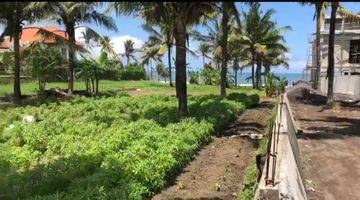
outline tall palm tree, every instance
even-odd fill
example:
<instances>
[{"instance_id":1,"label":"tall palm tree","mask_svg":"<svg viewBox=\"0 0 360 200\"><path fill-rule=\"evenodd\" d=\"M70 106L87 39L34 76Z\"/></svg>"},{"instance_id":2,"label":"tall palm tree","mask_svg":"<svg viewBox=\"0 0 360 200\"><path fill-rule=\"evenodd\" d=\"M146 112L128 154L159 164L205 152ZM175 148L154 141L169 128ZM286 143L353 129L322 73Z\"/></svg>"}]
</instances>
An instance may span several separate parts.
<instances>
[{"instance_id":1,"label":"tall palm tree","mask_svg":"<svg viewBox=\"0 0 360 200\"><path fill-rule=\"evenodd\" d=\"M252 68L252 80L253 88L259 88L261 84L261 69L264 57L269 49L275 48L282 49L285 51L288 49L283 44L285 41L282 32L286 30L290 30L292 29L288 26L277 28L275 23L270 19L272 14L276 11L271 9L262 14L259 4L253 4L248 12L243 14L245 19L242 28L242 34L239 38L238 45L242 45L243 47L244 54L250 56ZM256 70L255 69L255 64L257 65Z\"/></svg>"},{"instance_id":2,"label":"tall palm tree","mask_svg":"<svg viewBox=\"0 0 360 200\"><path fill-rule=\"evenodd\" d=\"M328 80L327 102L327 106L332 106L334 100L333 96L334 74L335 70L334 53L335 28L336 20L336 14L337 12L342 16L345 18L360 20L360 15L354 14L345 8L341 6L339 2L331 2L331 6L330 25L329 33L328 48L328 65L326 78L327 76Z\"/></svg>"},{"instance_id":3,"label":"tall palm tree","mask_svg":"<svg viewBox=\"0 0 360 200\"><path fill-rule=\"evenodd\" d=\"M35 10L30 7L28 2L3 2L0 6L1 11L0 14L0 23L6 26L5 27L4 30L0 37L1 42L6 35L10 35L10 39L14 41L14 49L13 53L14 59L14 104L21 104L21 98L20 75L20 64L21 60L20 55L20 36L25 21L31 22L41 17L42 13L38 7L37 9L38 13L33 11Z\"/></svg>"},{"instance_id":4,"label":"tall palm tree","mask_svg":"<svg viewBox=\"0 0 360 200\"><path fill-rule=\"evenodd\" d=\"M210 56L207 55L210 53L211 47L207 44L205 42L201 42L197 51L197 53L201 55L202 56L203 64L203 69L205 69L205 58L209 58L210 60Z\"/></svg>"},{"instance_id":5,"label":"tall palm tree","mask_svg":"<svg viewBox=\"0 0 360 200\"><path fill-rule=\"evenodd\" d=\"M241 25L238 11L237 10L235 4L235 2L222 2L221 5L221 9L220 9L222 16L221 25L222 29L221 44L221 50L222 48L221 55L221 92L220 97L225 99L226 95L227 73L227 65L229 57L228 56L228 48L227 50L228 42L228 38L229 28L230 26L228 25L230 17L233 16L236 20L239 26Z\"/></svg>"},{"instance_id":6,"label":"tall palm tree","mask_svg":"<svg viewBox=\"0 0 360 200\"><path fill-rule=\"evenodd\" d=\"M144 44L141 58L142 60L142 65L147 65L148 67L148 71L150 71L150 81L152 78L153 67L152 64L153 62L157 63L161 61L161 57L164 55L159 53L161 47L152 43L152 40L150 40Z\"/></svg>"},{"instance_id":7,"label":"tall palm tree","mask_svg":"<svg viewBox=\"0 0 360 200\"><path fill-rule=\"evenodd\" d=\"M91 28L84 26L84 24L94 22L98 25L102 26L108 29L117 31L116 25L112 18L102 13L97 12L96 10L99 4L100 3L88 2L37 2L32 4L33 6L43 8L49 16L49 20L55 20L59 25L64 25L70 42L70 44L75 44L75 29L81 27L85 27L86 30ZM74 61L76 50L74 45L68 45L68 69L69 67L68 76L68 95L72 95L73 91L74 79Z\"/></svg>"},{"instance_id":8,"label":"tall palm tree","mask_svg":"<svg viewBox=\"0 0 360 200\"><path fill-rule=\"evenodd\" d=\"M320 45L320 30L325 18L326 11L330 3L318 1L320 2L303 2L300 4L305 5L314 5L315 9L315 13L314 18L316 17L316 40L315 38L316 43L315 48L316 54L316 68L314 80L314 89L318 89L320 86L320 78L321 64Z\"/></svg>"},{"instance_id":9,"label":"tall palm tree","mask_svg":"<svg viewBox=\"0 0 360 200\"><path fill-rule=\"evenodd\" d=\"M169 81L170 86L173 87L173 85L171 75L172 68L171 65L171 54L172 48L175 43L175 39L173 34L174 32L174 24L173 20L170 19L172 18L168 18L169 20L163 22L161 21L156 24L156 25L160 27L160 32L155 29L152 24L148 23L146 23L142 26L144 30L151 34L150 37L154 42L154 45L158 45L160 46L159 51L160 54L164 54L167 50L168 57Z\"/></svg>"},{"instance_id":10,"label":"tall palm tree","mask_svg":"<svg viewBox=\"0 0 360 200\"><path fill-rule=\"evenodd\" d=\"M285 55L286 50L281 48L279 49L274 48L272 49L268 49L265 56L263 58L264 73L265 83L267 82L266 78L267 76L270 72L272 66L284 66L287 70L289 67L288 59Z\"/></svg>"},{"instance_id":11,"label":"tall palm tree","mask_svg":"<svg viewBox=\"0 0 360 200\"><path fill-rule=\"evenodd\" d=\"M200 23L201 17L215 10L214 3L204 2L143 2L134 3L124 2L117 2L113 4L118 13L125 13L127 14L140 13L147 22L153 23L159 20L164 20L163 12L168 12L173 13L175 24L176 57L176 89L179 102L179 115L184 117L187 113L187 96L186 73L186 52L187 30L187 26Z\"/></svg>"},{"instance_id":12,"label":"tall palm tree","mask_svg":"<svg viewBox=\"0 0 360 200\"><path fill-rule=\"evenodd\" d=\"M126 51L122 54L121 55L125 57L127 61L127 65L129 65L130 59L130 58L136 61L136 59L135 55L134 55L137 51L134 46L134 42L130 39L129 39L125 41L124 42L124 49Z\"/></svg>"}]
</instances>

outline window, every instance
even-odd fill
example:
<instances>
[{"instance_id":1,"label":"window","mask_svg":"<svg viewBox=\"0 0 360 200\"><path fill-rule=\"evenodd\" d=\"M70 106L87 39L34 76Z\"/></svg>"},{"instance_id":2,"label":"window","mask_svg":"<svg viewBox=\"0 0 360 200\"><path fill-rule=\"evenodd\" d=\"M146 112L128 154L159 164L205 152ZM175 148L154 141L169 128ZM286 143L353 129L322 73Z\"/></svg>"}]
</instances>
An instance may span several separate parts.
<instances>
[{"instance_id":1,"label":"window","mask_svg":"<svg viewBox=\"0 0 360 200\"><path fill-rule=\"evenodd\" d=\"M349 63L360 63L360 40L350 40L350 44L349 59Z\"/></svg>"}]
</instances>

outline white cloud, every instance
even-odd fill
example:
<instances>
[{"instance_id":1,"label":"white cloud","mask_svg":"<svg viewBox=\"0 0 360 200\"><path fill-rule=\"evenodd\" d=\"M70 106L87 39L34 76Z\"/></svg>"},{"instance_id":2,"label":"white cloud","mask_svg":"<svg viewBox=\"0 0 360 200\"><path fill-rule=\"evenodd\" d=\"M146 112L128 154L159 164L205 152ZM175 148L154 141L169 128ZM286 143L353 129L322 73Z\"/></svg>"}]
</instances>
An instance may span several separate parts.
<instances>
[{"instance_id":1,"label":"white cloud","mask_svg":"<svg viewBox=\"0 0 360 200\"><path fill-rule=\"evenodd\" d=\"M110 41L112 44L116 53L121 54L125 52L124 45L124 43L125 41L130 39L131 40L134 42L134 46L136 49L140 49L143 45L145 43L141 40L135 37L133 37L129 35L125 35L123 36L118 36L112 37Z\"/></svg>"},{"instance_id":2,"label":"white cloud","mask_svg":"<svg viewBox=\"0 0 360 200\"><path fill-rule=\"evenodd\" d=\"M128 35L124 35L122 36L115 36L111 37L110 42L112 45L114 49L117 54L123 54L125 51L124 47L124 43L125 41L130 39L131 40L134 42L134 46L136 49L140 49L143 45L145 43L141 40L135 37ZM75 30L75 36L76 40L83 43L85 41L82 34L85 30L87 28L83 27L80 27ZM100 55L100 53L101 47L94 47L90 49L88 49L91 53L91 57L96 58Z\"/></svg>"}]
</instances>

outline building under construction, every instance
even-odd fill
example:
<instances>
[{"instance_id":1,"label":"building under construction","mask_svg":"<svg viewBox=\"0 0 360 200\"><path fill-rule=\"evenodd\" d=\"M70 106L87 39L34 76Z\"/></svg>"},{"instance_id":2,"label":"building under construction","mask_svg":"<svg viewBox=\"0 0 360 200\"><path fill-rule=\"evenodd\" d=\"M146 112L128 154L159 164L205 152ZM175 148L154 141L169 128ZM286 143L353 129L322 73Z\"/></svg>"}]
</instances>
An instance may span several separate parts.
<instances>
[{"instance_id":1,"label":"building under construction","mask_svg":"<svg viewBox=\"0 0 360 200\"><path fill-rule=\"evenodd\" d=\"M360 95L360 21L355 21L337 16L335 28L334 55L335 66L334 89L334 93L338 93L354 95ZM330 22L330 18L326 17L320 32L320 52L321 62L320 89L322 93L327 93L327 82L326 73L328 66L328 43ZM306 66L305 71L310 71L310 80L314 82L316 67L316 38L314 33L309 38L309 44L307 65Z\"/></svg>"}]
</instances>

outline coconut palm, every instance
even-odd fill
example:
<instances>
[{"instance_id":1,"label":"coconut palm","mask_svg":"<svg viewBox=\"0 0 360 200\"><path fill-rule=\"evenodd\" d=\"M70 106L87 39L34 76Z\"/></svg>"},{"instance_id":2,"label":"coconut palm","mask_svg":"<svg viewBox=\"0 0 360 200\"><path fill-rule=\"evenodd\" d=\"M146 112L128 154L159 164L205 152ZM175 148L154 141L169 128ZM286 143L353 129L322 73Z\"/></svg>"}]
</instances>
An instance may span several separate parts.
<instances>
[{"instance_id":1,"label":"coconut palm","mask_svg":"<svg viewBox=\"0 0 360 200\"><path fill-rule=\"evenodd\" d=\"M37 2L31 4L35 7L41 8L47 12L49 20L54 20L59 24L65 26L66 32L68 36L70 44L75 44L75 29L81 27L87 29L91 28L84 26L84 24L94 22L98 25L106 28L110 30L117 30L116 26L112 18L102 13L97 12L96 10L99 3L89 2ZM68 95L72 95L73 91L74 79L74 61L76 50L75 45L68 45L68 69L69 67L68 76Z\"/></svg>"},{"instance_id":2,"label":"coconut palm","mask_svg":"<svg viewBox=\"0 0 360 200\"><path fill-rule=\"evenodd\" d=\"M30 7L28 2L3 2L0 6L1 11L0 14L0 24L3 24L5 27L3 32L0 36L0 41L3 41L4 36L9 35L11 40L14 40L14 49L13 53L14 59L14 104L20 104L21 102L20 73L20 65L21 61L20 52L20 36L24 22L32 22L37 19L39 19L43 13L38 7L36 13L33 8L34 7Z\"/></svg>"},{"instance_id":3,"label":"coconut palm","mask_svg":"<svg viewBox=\"0 0 360 200\"><path fill-rule=\"evenodd\" d=\"M175 43L175 39L173 34L175 25L173 20L170 19L172 18L168 18L168 20L159 22L156 25L160 27L160 32L155 29L152 24L148 23L143 24L143 29L152 35L149 37L154 40L156 45L160 45L161 47L159 48L160 54L162 54L167 51L168 56L169 82L170 86L172 87L173 85L171 77L171 69L172 71L171 64L171 54L172 48Z\"/></svg>"},{"instance_id":4,"label":"coconut palm","mask_svg":"<svg viewBox=\"0 0 360 200\"><path fill-rule=\"evenodd\" d=\"M314 80L314 89L318 89L319 88L320 80L321 61L320 50L320 29L324 21L325 16L327 8L328 8L329 4L328 2L324 2L318 1L320 2L303 2L300 4L305 5L312 5L315 7L315 11L314 18L316 17L316 40L315 38L316 43L315 47L316 55L316 68Z\"/></svg>"},{"instance_id":5,"label":"coconut palm","mask_svg":"<svg viewBox=\"0 0 360 200\"><path fill-rule=\"evenodd\" d=\"M201 42L197 51L197 53L201 55L202 56L203 64L203 69L205 69L205 58L209 58L210 59L211 57L207 55L210 53L210 46L204 42Z\"/></svg>"},{"instance_id":6,"label":"coconut palm","mask_svg":"<svg viewBox=\"0 0 360 200\"><path fill-rule=\"evenodd\" d=\"M148 23L156 23L156 21L164 21L166 16L164 13L172 13L173 18L175 22L175 35L174 33L176 44L176 90L179 101L179 116L185 116L187 112L187 97L186 74L186 52L187 30L189 25L200 23L203 16L214 11L215 10L214 3L204 2L139 2L135 3L131 2L117 2L112 5L116 8L118 14L128 14L139 13Z\"/></svg>"},{"instance_id":7,"label":"coconut palm","mask_svg":"<svg viewBox=\"0 0 360 200\"><path fill-rule=\"evenodd\" d=\"M334 48L335 32L336 14L337 12L342 16L345 18L352 19L360 20L360 15L354 14L349 11L345 8L341 6L339 2L331 2L331 6L330 25L329 33L328 48L328 63L327 74L326 76L328 79L327 103L327 105L331 107L333 103L334 99L333 97L334 73L335 69L334 60Z\"/></svg>"},{"instance_id":8,"label":"coconut palm","mask_svg":"<svg viewBox=\"0 0 360 200\"><path fill-rule=\"evenodd\" d=\"M123 44L124 44L124 53L120 54L121 56L125 57L127 61L127 65L129 65L130 59L132 59L136 61L137 61L135 55L134 55L137 51L134 46L134 42L130 39L126 40L125 40Z\"/></svg>"},{"instance_id":9,"label":"coconut palm","mask_svg":"<svg viewBox=\"0 0 360 200\"><path fill-rule=\"evenodd\" d=\"M159 53L161 47L152 43L152 40L150 40L144 44L141 59L142 60L141 64L143 65L147 65L148 67L148 71L150 71L150 81L152 78L153 67L152 64L153 62L157 63L161 61L161 57L164 55Z\"/></svg>"},{"instance_id":10,"label":"coconut palm","mask_svg":"<svg viewBox=\"0 0 360 200\"><path fill-rule=\"evenodd\" d=\"M292 29L288 26L277 28L275 22L271 21L270 17L275 11L271 9L267 10L263 15L260 9L260 5L256 3L257 4L252 5L248 13L244 13L244 23L242 26L242 34L238 38L234 38L234 40L239 39L238 45L242 45L243 50L243 54L250 56L248 59L251 60L252 72L252 83L254 88L259 88L261 84L261 68L263 60L262 59L267 53L268 50L273 48L280 49L287 51L287 49L284 45L285 40L281 33L287 30L291 30ZM255 74L255 64L257 65Z\"/></svg>"},{"instance_id":11,"label":"coconut palm","mask_svg":"<svg viewBox=\"0 0 360 200\"><path fill-rule=\"evenodd\" d=\"M265 82L265 84L267 80L267 76L270 72L272 66L276 67L277 66L283 66L288 69L289 67L289 62L288 64L289 59L285 56L286 51L283 50L285 49L278 49L274 48L276 49L268 49L266 54L263 58L264 74Z\"/></svg>"},{"instance_id":12,"label":"coconut palm","mask_svg":"<svg viewBox=\"0 0 360 200\"><path fill-rule=\"evenodd\" d=\"M228 44L228 37L230 26L228 25L230 17L233 16L240 27L241 22L240 24L239 14L235 6L235 2L222 2L220 11L222 15L221 24L222 29L221 42L221 50L222 48L221 55L221 92L220 97L225 99L226 95L226 89L227 77L226 79L227 73L227 63L229 58L228 55L228 50L227 48Z\"/></svg>"}]
</instances>

